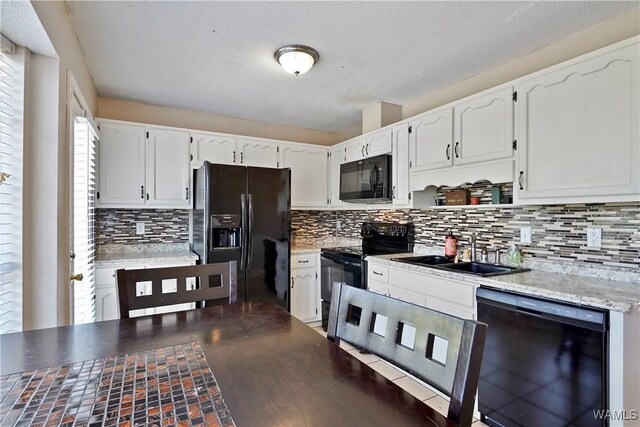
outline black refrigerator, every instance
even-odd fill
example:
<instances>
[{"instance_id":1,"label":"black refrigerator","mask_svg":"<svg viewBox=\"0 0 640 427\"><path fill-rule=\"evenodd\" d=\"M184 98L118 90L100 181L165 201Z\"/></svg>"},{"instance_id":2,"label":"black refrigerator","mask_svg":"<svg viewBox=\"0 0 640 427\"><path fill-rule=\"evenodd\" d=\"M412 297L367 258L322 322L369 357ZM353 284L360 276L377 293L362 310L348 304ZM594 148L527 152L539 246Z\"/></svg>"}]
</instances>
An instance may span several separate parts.
<instances>
[{"instance_id":1,"label":"black refrigerator","mask_svg":"<svg viewBox=\"0 0 640 427\"><path fill-rule=\"evenodd\" d=\"M194 183L195 190L192 231L192 249L199 255L201 263L212 263L236 260L238 268L238 301L272 300L289 312L290 209L290 168L278 169L215 164L206 162L195 172Z\"/></svg>"}]
</instances>

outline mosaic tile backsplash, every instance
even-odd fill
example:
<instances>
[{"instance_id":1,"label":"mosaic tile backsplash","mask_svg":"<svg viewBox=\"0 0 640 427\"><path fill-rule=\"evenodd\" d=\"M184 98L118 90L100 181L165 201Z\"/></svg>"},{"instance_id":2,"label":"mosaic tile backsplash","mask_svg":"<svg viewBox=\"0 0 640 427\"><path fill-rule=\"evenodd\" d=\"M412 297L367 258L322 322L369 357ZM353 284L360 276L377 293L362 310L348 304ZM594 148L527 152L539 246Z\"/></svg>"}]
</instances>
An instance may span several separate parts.
<instances>
[{"instance_id":1,"label":"mosaic tile backsplash","mask_svg":"<svg viewBox=\"0 0 640 427\"><path fill-rule=\"evenodd\" d=\"M133 245L149 243L187 243L189 239L189 211L174 209L148 209L144 210L128 209L96 209L97 229L96 241L98 246L109 244L118 244ZM136 222L145 222L145 235L136 234Z\"/></svg>"},{"instance_id":2,"label":"mosaic tile backsplash","mask_svg":"<svg viewBox=\"0 0 640 427\"><path fill-rule=\"evenodd\" d=\"M428 209L316 211L292 211L292 227L298 239L316 239L328 236L349 237L359 238L360 224L365 221L390 221L411 222L415 223L415 243L444 247L444 237L450 228L458 238L461 246L467 245L472 232L476 232L479 246L508 248L515 241L526 256L563 261L576 261L595 264L632 268L640 268L640 204L589 204L585 205L514 206L497 206L485 205L462 208L440 206ZM586 232L589 227L602 228L602 245L600 249L587 248L586 243ZM519 244L520 228L524 226L532 226L532 244ZM336 230L337 221L341 222L341 231Z\"/></svg>"}]
</instances>

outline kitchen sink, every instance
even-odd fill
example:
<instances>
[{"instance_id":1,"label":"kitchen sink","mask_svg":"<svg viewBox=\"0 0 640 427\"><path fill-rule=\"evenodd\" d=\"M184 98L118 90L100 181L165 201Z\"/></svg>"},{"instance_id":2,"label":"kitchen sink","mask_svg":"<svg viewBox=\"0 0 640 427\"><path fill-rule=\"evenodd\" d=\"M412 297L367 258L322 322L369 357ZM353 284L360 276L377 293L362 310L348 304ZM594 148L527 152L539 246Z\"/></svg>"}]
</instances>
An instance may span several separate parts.
<instances>
[{"instance_id":1,"label":"kitchen sink","mask_svg":"<svg viewBox=\"0 0 640 427\"><path fill-rule=\"evenodd\" d=\"M463 262L461 263L451 263L440 266L441 268L456 271L463 272L485 277L529 271L528 269L517 267L476 262Z\"/></svg>"},{"instance_id":2,"label":"kitchen sink","mask_svg":"<svg viewBox=\"0 0 640 427\"><path fill-rule=\"evenodd\" d=\"M518 273L530 270L525 268L478 262L466 262L454 263L444 256L434 255L423 256L396 258L391 259L394 261L444 270L454 271L483 277L487 277Z\"/></svg>"},{"instance_id":3,"label":"kitchen sink","mask_svg":"<svg viewBox=\"0 0 640 427\"><path fill-rule=\"evenodd\" d=\"M405 257L401 258L394 258L393 261L403 262L412 264L423 265L431 266L451 263L451 260L444 256L436 255L428 255L426 256Z\"/></svg>"}]
</instances>

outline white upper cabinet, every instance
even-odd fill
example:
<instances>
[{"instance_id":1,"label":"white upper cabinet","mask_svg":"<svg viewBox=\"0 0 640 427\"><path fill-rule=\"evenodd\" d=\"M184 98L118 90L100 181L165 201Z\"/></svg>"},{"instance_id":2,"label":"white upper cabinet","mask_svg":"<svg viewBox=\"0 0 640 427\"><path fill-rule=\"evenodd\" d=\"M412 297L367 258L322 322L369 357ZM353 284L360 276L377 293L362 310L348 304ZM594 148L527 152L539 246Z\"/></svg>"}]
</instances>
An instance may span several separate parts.
<instances>
[{"instance_id":1,"label":"white upper cabinet","mask_svg":"<svg viewBox=\"0 0 640 427\"><path fill-rule=\"evenodd\" d=\"M410 122L412 128L410 145L411 149L411 172L426 171L451 166L453 162L453 108L445 108L418 116Z\"/></svg>"},{"instance_id":2,"label":"white upper cabinet","mask_svg":"<svg viewBox=\"0 0 640 427\"><path fill-rule=\"evenodd\" d=\"M328 178L329 200L329 205L333 207L339 207L344 206L345 203L340 200L340 166L343 162L344 158L344 147L341 145L336 147L332 147L329 151Z\"/></svg>"},{"instance_id":3,"label":"white upper cabinet","mask_svg":"<svg viewBox=\"0 0 640 427\"><path fill-rule=\"evenodd\" d=\"M147 187L147 204L155 206L170 207L181 207L188 208L191 202L190 189L190 177L191 169L189 152L190 148L190 136L188 132L154 128L149 128L147 146L147 175L146 179Z\"/></svg>"},{"instance_id":4,"label":"white upper cabinet","mask_svg":"<svg viewBox=\"0 0 640 427\"><path fill-rule=\"evenodd\" d=\"M362 159L366 157L365 151L366 143L366 139L364 136L360 136L349 141L345 143L344 148L344 161L345 163L354 161Z\"/></svg>"},{"instance_id":5,"label":"white upper cabinet","mask_svg":"<svg viewBox=\"0 0 640 427\"><path fill-rule=\"evenodd\" d=\"M242 138L238 140L238 147L240 154L239 164L247 166L274 168L278 168L278 144L274 142L257 139Z\"/></svg>"},{"instance_id":6,"label":"white upper cabinet","mask_svg":"<svg viewBox=\"0 0 640 427\"><path fill-rule=\"evenodd\" d=\"M517 86L518 130L519 154L514 187L517 203L553 203L621 201L640 201L639 100L639 40L635 38L537 73L520 81Z\"/></svg>"},{"instance_id":7,"label":"white upper cabinet","mask_svg":"<svg viewBox=\"0 0 640 427\"><path fill-rule=\"evenodd\" d=\"M454 163L458 165L513 157L513 87L506 87L468 100L464 102L454 105L454 144L453 151Z\"/></svg>"},{"instance_id":8,"label":"white upper cabinet","mask_svg":"<svg viewBox=\"0 0 640 427\"><path fill-rule=\"evenodd\" d=\"M328 205L327 186L327 162L328 156L326 147L307 144L294 144L280 143L281 160L280 166L286 168L291 168L291 205L294 207L321 207Z\"/></svg>"},{"instance_id":9,"label":"white upper cabinet","mask_svg":"<svg viewBox=\"0 0 640 427\"><path fill-rule=\"evenodd\" d=\"M366 135L366 140L365 151L366 157L375 156L385 154L390 154L392 150L392 128L386 128L378 131L373 132Z\"/></svg>"},{"instance_id":10,"label":"white upper cabinet","mask_svg":"<svg viewBox=\"0 0 640 427\"><path fill-rule=\"evenodd\" d=\"M100 120L101 138L99 145L99 182L97 207L144 208L187 208L191 206L190 196L190 141L189 132L160 127L150 127L133 123Z\"/></svg>"},{"instance_id":11,"label":"white upper cabinet","mask_svg":"<svg viewBox=\"0 0 640 427\"><path fill-rule=\"evenodd\" d=\"M146 195L145 182L145 159L146 127L141 125L100 121L101 138L98 144L99 158L99 181L97 207L131 207L144 204Z\"/></svg>"},{"instance_id":12,"label":"white upper cabinet","mask_svg":"<svg viewBox=\"0 0 640 427\"><path fill-rule=\"evenodd\" d=\"M394 126L392 129L393 150L392 155L392 192L394 205L404 205L408 204L410 200L409 176L409 127L408 122Z\"/></svg>"},{"instance_id":13,"label":"white upper cabinet","mask_svg":"<svg viewBox=\"0 0 640 427\"><path fill-rule=\"evenodd\" d=\"M227 164L234 164L239 163L239 158L236 162L237 156L237 138L222 134L208 133L190 133L193 140L191 145L192 165L193 168L199 168L205 160L212 163Z\"/></svg>"}]
</instances>

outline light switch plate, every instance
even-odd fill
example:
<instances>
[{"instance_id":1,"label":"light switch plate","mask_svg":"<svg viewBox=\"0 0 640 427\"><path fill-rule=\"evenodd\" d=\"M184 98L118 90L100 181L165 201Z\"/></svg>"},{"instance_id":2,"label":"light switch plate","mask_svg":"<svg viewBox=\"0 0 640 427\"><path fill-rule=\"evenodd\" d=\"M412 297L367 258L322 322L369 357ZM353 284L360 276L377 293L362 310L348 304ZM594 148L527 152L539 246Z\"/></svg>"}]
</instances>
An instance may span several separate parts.
<instances>
[{"instance_id":1,"label":"light switch plate","mask_svg":"<svg viewBox=\"0 0 640 427\"><path fill-rule=\"evenodd\" d=\"M531 227L521 227L520 230L520 242L523 243L528 244L532 243L532 231Z\"/></svg>"},{"instance_id":2,"label":"light switch plate","mask_svg":"<svg viewBox=\"0 0 640 427\"><path fill-rule=\"evenodd\" d=\"M587 247L594 248L598 249L601 248L601 228L588 228L587 231Z\"/></svg>"},{"instance_id":3,"label":"light switch plate","mask_svg":"<svg viewBox=\"0 0 640 427\"><path fill-rule=\"evenodd\" d=\"M143 222L137 222L136 225L136 234L139 235L144 235L145 233L145 223Z\"/></svg>"}]
</instances>

